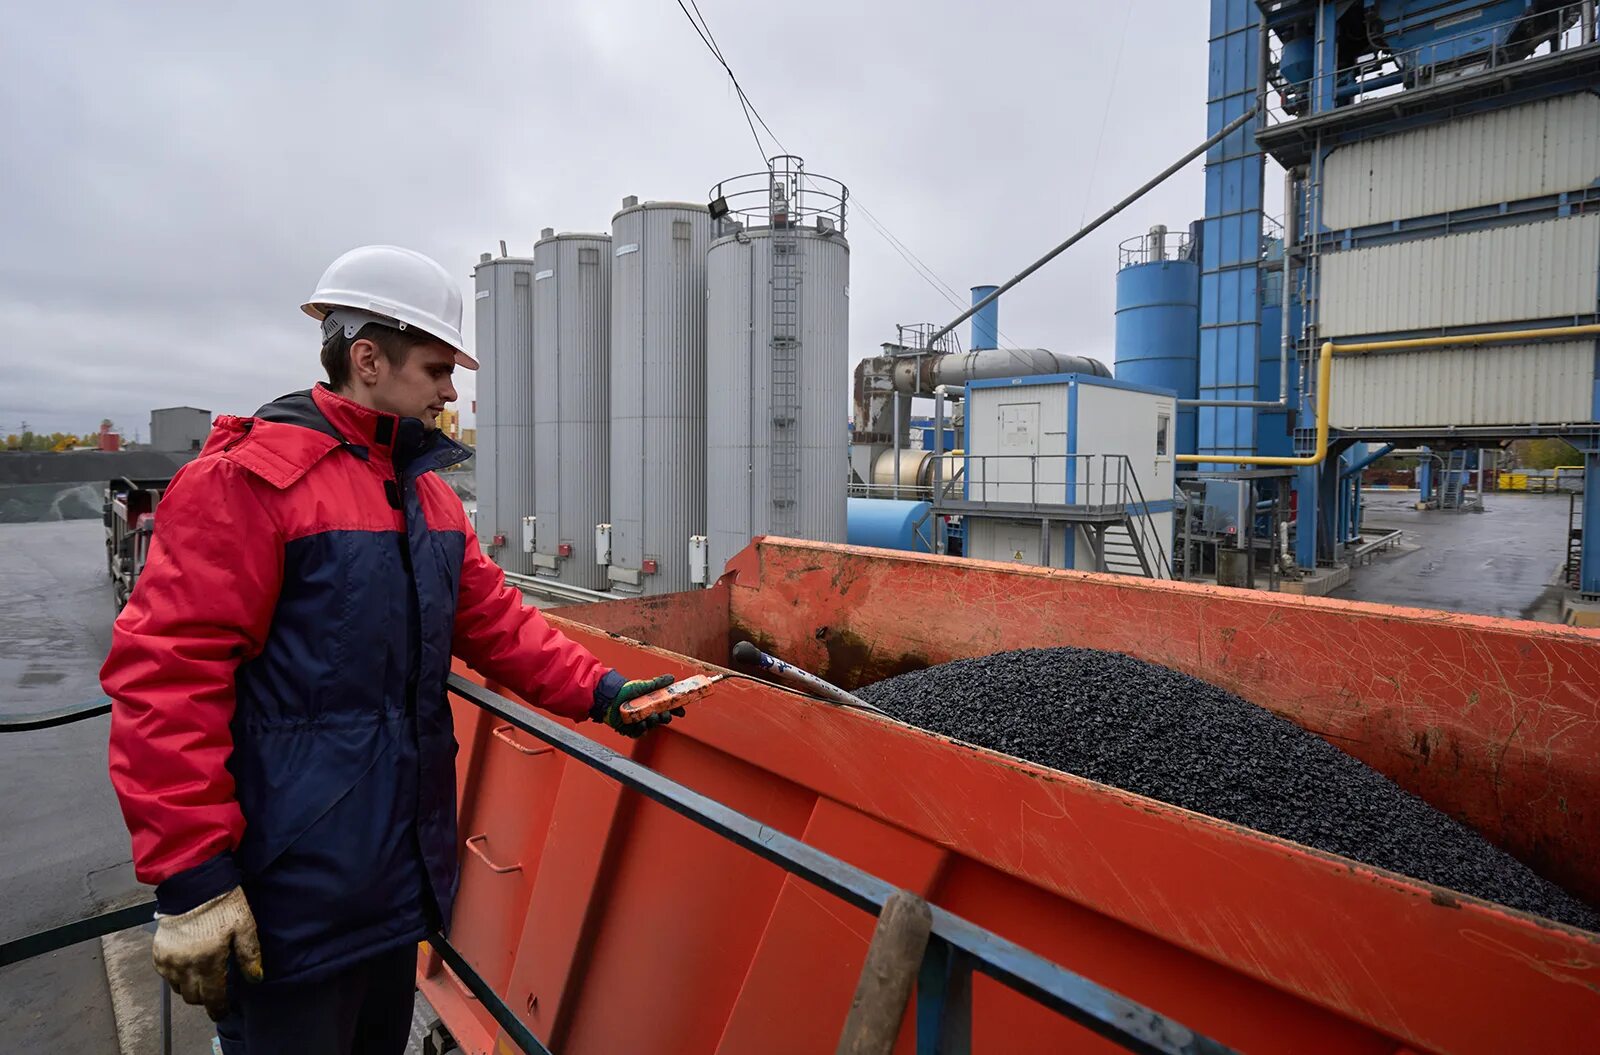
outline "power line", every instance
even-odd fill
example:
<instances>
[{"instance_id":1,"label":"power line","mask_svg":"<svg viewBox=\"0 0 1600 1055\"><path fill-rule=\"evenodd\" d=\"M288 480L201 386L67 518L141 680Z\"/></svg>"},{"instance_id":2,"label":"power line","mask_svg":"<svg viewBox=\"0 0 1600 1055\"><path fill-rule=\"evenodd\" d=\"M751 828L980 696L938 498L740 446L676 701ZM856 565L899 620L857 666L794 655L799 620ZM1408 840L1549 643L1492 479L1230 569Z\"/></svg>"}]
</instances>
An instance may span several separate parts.
<instances>
[{"instance_id":1,"label":"power line","mask_svg":"<svg viewBox=\"0 0 1600 1055\"><path fill-rule=\"evenodd\" d=\"M708 23L702 29L703 15L698 23L682 0L676 0L678 6L704 44L727 73L739 99L747 124L761 156L764 168L768 163L768 155L751 119L753 109L735 75L711 37ZM695 3L695 14L700 12Z\"/></svg>"},{"instance_id":2,"label":"power line","mask_svg":"<svg viewBox=\"0 0 1600 1055\"><path fill-rule=\"evenodd\" d=\"M1106 103L1103 109L1102 120L1089 172L1088 184L1084 193L1084 203L1080 218L1080 226L1085 222L1100 159L1106 130L1114 99L1121 61L1135 0L1125 0L1125 17L1114 62L1113 70L1108 86Z\"/></svg>"},{"instance_id":3,"label":"power line","mask_svg":"<svg viewBox=\"0 0 1600 1055\"><path fill-rule=\"evenodd\" d=\"M676 0L678 6L706 47L727 74L740 102L747 124L762 156L764 167L768 164L768 154L754 126L758 122L779 150L786 154L790 153L748 96L716 41L708 22L698 7L697 0L689 0L689 7L685 7L684 0ZM964 310L967 305L962 301L960 293L946 282L867 208L857 194L850 199L868 220L869 224L919 277L958 310ZM1010 336L997 327L997 334L1008 344L1017 344Z\"/></svg>"}]
</instances>

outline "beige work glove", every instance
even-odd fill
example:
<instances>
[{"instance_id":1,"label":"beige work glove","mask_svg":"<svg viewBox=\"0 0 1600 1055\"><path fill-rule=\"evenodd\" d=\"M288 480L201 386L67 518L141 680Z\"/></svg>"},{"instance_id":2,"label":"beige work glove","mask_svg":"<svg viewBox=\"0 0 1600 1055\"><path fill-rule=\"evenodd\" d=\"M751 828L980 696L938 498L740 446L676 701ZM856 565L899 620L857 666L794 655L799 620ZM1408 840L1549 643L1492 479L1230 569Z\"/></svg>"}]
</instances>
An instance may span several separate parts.
<instances>
[{"instance_id":1,"label":"beige work glove","mask_svg":"<svg viewBox=\"0 0 1600 1055\"><path fill-rule=\"evenodd\" d=\"M230 953L236 956L243 974L252 982L260 981L263 974L256 924L241 887L236 888L178 916L157 914L158 926L152 947L155 968L184 1001L192 1005L203 1004L212 1021L221 1020L227 1009L227 966Z\"/></svg>"}]
</instances>

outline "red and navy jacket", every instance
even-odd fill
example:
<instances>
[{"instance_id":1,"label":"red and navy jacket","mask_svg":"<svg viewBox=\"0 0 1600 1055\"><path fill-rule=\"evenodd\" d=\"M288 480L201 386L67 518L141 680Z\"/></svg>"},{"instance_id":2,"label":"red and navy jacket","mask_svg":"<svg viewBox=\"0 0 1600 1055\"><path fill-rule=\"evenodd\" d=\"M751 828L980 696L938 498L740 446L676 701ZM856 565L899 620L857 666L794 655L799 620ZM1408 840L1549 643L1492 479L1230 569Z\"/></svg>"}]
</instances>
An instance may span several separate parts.
<instances>
[{"instance_id":1,"label":"red and navy jacket","mask_svg":"<svg viewBox=\"0 0 1600 1055\"><path fill-rule=\"evenodd\" d=\"M459 498L432 471L466 460L471 451L412 419L377 413L321 387L278 399L251 418L220 416L201 455L177 474L160 504L149 562L116 626L101 680L112 701L110 773L130 832L137 878L156 885L160 910L178 914L242 883L257 920L268 979L309 981L418 938L449 919L458 877L453 731L445 685L452 654L536 704L565 717L583 719L600 696L614 696L623 679L549 625L481 551Z\"/></svg>"}]
</instances>

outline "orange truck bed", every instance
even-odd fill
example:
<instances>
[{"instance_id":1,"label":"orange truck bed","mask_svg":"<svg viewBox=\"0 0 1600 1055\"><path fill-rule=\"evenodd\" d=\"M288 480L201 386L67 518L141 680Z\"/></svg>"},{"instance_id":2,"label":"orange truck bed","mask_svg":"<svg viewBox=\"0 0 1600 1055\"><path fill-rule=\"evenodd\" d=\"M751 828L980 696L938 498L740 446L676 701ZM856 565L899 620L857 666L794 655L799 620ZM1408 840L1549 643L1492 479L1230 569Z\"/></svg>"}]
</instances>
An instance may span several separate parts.
<instances>
[{"instance_id":1,"label":"orange truck bed","mask_svg":"<svg viewBox=\"0 0 1600 1055\"><path fill-rule=\"evenodd\" d=\"M914 893L1246 1053L1584 1051L1600 1034L1600 937L1042 767L739 679L726 679L692 703L689 717L637 743L580 727L665 775ZM750 545L712 590L560 609L558 624L626 674L718 672L743 637L849 689L924 665L1022 647L1069 645L1121 651L1215 683L1319 733L1592 902L1600 896L1600 633L1548 625L766 538ZM814 1053L834 1050L875 920L475 709L457 702L463 877L451 935L454 945L559 1055L626 1052ZM1116 1051L1120 1049L981 976L974 982L974 1051ZM468 1052L498 1052L494 1022L431 955L422 964L422 989ZM909 1025L897 1051L914 1049Z\"/></svg>"}]
</instances>

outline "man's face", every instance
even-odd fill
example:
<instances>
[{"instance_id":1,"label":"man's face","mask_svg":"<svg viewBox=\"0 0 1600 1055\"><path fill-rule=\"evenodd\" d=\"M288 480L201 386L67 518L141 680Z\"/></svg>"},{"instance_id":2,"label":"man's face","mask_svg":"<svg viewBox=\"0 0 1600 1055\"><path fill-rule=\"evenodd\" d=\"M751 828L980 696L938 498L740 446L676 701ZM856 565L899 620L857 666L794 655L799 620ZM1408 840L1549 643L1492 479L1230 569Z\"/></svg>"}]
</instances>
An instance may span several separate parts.
<instances>
[{"instance_id":1,"label":"man's face","mask_svg":"<svg viewBox=\"0 0 1600 1055\"><path fill-rule=\"evenodd\" d=\"M412 348L401 367L394 367L379 353L373 363L377 372L376 382L367 388L375 409L395 415L420 419L427 428L437 428L439 411L458 398L451 378L455 365L454 351L443 343L432 341Z\"/></svg>"}]
</instances>

